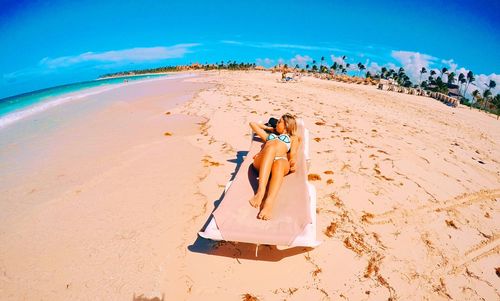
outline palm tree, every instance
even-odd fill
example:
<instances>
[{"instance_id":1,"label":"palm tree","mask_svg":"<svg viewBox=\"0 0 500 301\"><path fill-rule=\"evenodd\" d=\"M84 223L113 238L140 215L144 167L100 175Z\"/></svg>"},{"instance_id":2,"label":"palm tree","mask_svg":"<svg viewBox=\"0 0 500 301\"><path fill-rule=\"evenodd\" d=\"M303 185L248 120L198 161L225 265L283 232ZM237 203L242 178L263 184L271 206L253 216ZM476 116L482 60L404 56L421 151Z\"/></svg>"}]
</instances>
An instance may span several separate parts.
<instances>
[{"instance_id":1,"label":"palm tree","mask_svg":"<svg viewBox=\"0 0 500 301\"><path fill-rule=\"evenodd\" d=\"M458 77L458 81L460 85L459 90L460 95L461 93L460 91L462 90L463 86L463 85L465 82L465 75L462 73L460 73Z\"/></svg>"},{"instance_id":2,"label":"palm tree","mask_svg":"<svg viewBox=\"0 0 500 301\"><path fill-rule=\"evenodd\" d=\"M497 120L499 119L500 113L500 94L497 94L492 100L493 105L496 107L497 116Z\"/></svg>"},{"instance_id":3,"label":"palm tree","mask_svg":"<svg viewBox=\"0 0 500 301\"><path fill-rule=\"evenodd\" d=\"M387 69L386 67L382 67L381 70L381 78L385 79L386 77Z\"/></svg>"},{"instance_id":4,"label":"palm tree","mask_svg":"<svg viewBox=\"0 0 500 301\"><path fill-rule=\"evenodd\" d=\"M496 83L494 80L490 80L489 84L485 86L489 87L483 93L483 98L484 102L483 105L483 109L486 110L486 106L489 98L492 94L491 90L495 88L496 87Z\"/></svg>"},{"instance_id":5,"label":"palm tree","mask_svg":"<svg viewBox=\"0 0 500 301\"><path fill-rule=\"evenodd\" d=\"M453 84L455 82L455 78L456 74L453 72L452 72L448 74L448 79L447 83L449 84Z\"/></svg>"},{"instance_id":6,"label":"palm tree","mask_svg":"<svg viewBox=\"0 0 500 301\"><path fill-rule=\"evenodd\" d=\"M465 91L463 89L464 84L466 83L466 79L464 78L463 77L460 81L460 84L462 88L462 92L460 93L462 96L462 98L465 102L466 97L465 99Z\"/></svg>"},{"instance_id":7,"label":"palm tree","mask_svg":"<svg viewBox=\"0 0 500 301\"><path fill-rule=\"evenodd\" d=\"M392 78L394 79L396 72L395 70L391 68L391 69L388 70L388 78Z\"/></svg>"},{"instance_id":8,"label":"palm tree","mask_svg":"<svg viewBox=\"0 0 500 301\"><path fill-rule=\"evenodd\" d=\"M466 95L468 88L470 84L471 83L475 81L475 79L474 75L472 71L468 71L466 78L467 76L467 84L464 92L464 96Z\"/></svg>"},{"instance_id":9,"label":"palm tree","mask_svg":"<svg viewBox=\"0 0 500 301\"><path fill-rule=\"evenodd\" d=\"M434 91L439 92L444 94L448 94L448 87L446 83L444 83L441 77L437 77L435 81L435 83L436 87L433 89Z\"/></svg>"},{"instance_id":10,"label":"palm tree","mask_svg":"<svg viewBox=\"0 0 500 301\"><path fill-rule=\"evenodd\" d=\"M488 101L489 98L492 94L490 89L488 89L483 92L483 110L487 111L486 110L486 109Z\"/></svg>"},{"instance_id":11,"label":"palm tree","mask_svg":"<svg viewBox=\"0 0 500 301\"><path fill-rule=\"evenodd\" d=\"M308 64L306 64L306 69L307 71L310 67L310 65Z\"/></svg>"},{"instance_id":12,"label":"palm tree","mask_svg":"<svg viewBox=\"0 0 500 301\"><path fill-rule=\"evenodd\" d=\"M429 78L429 81L432 85L435 81L435 79L434 76L438 73L434 70L431 70Z\"/></svg>"},{"instance_id":13,"label":"palm tree","mask_svg":"<svg viewBox=\"0 0 500 301\"><path fill-rule=\"evenodd\" d=\"M437 74L435 70L431 70L430 73L429 77L428 78L428 85L435 85L436 83L436 79L433 77Z\"/></svg>"},{"instance_id":14,"label":"palm tree","mask_svg":"<svg viewBox=\"0 0 500 301\"><path fill-rule=\"evenodd\" d=\"M423 82L422 81L421 78L422 80L422 74L427 73L427 71L425 67L422 67L420 71L420 76L419 83Z\"/></svg>"},{"instance_id":15,"label":"palm tree","mask_svg":"<svg viewBox=\"0 0 500 301\"><path fill-rule=\"evenodd\" d=\"M475 102L474 102L475 104L478 100L480 96L480 93L477 89L473 91L472 94L473 100L475 100ZM470 109L472 109L472 105L473 105L471 101L471 104Z\"/></svg>"},{"instance_id":16,"label":"palm tree","mask_svg":"<svg viewBox=\"0 0 500 301\"><path fill-rule=\"evenodd\" d=\"M406 77L405 71L403 67L401 67L398 69L397 78L398 84L403 85L404 85L405 81L407 76Z\"/></svg>"},{"instance_id":17,"label":"palm tree","mask_svg":"<svg viewBox=\"0 0 500 301\"><path fill-rule=\"evenodd\" d=\"M334 76L338 67L337 61L336 63L335 61L331 67L331 71L332 69L333 71Z\"/></svg>"},{"instance_id":18,"label":"palm tree","mask_svg":"<svg viewBox=\"0 0 500 301\"><path fill-rule=\"evenodd\" d=\"M357 65L359 72L358 76L360 76L361 72L362 72L362 70L366 69L364 65L363 65L360 61Z\"/></svg>"},{"instance_id":19,"label":"palm tree","mask_svg":"<svg viewBox=\"0 0 500 301\"><path fill-rule=\"evenodd\" d=\"M495 88L496 86L496 82L494 80L490 80L489 84L487 86L489 90L491 90Z\"/></svg>"},{"instance_id":20,"label":"palm tree","mask_svg":"<svg viewBox=\"0 0 500 301\"><path fill-rule=\"evenodd\" d=\"M321 68L323 65L324 60L325 60L324 56L321 57L321 62L320 69L323 70L323 68Z\"/></svg>"},{"instance_id":21,"label":"palm tree","mask_svg":"<svg viewBox=\"0 0 500 301\"><path fill-rule=\"evenodd\" d=\"M443 67L441 71L441 77L445 76L443 75L447 73L448 69L445 67Z\"/></svg>"},{"instance_id":22,"label":"palm tree","mask_svg":"<svg viewBox=\"0 0 500 301\"><path fill-rule=\"evenodd\" d=\"M312 66L313 71L316 71L318 69L316 65L316 60L313 60L312 65L313 63L313 68Z\"/></svg>"}]
</instances>

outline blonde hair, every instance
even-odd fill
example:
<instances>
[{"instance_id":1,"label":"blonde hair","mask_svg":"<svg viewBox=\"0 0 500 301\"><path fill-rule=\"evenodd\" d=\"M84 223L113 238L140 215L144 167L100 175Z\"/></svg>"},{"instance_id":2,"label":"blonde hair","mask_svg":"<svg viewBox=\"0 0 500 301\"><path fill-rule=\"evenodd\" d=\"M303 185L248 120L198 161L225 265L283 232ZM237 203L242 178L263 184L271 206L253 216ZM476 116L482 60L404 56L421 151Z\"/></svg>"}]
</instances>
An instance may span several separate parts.
<instances>
[{"instance_id":1,"label":"blonde hair","mask_svg":"<svg viewBox=\"0 0 500 301\"><path fill-rule=\"evenodd\" d=\"M295 116L289 113L287 113L283 115L282 118L285 124L285 127L287 131L290 135L295 136L297 131L297 124Z\"/></svg>"}]
</instances>

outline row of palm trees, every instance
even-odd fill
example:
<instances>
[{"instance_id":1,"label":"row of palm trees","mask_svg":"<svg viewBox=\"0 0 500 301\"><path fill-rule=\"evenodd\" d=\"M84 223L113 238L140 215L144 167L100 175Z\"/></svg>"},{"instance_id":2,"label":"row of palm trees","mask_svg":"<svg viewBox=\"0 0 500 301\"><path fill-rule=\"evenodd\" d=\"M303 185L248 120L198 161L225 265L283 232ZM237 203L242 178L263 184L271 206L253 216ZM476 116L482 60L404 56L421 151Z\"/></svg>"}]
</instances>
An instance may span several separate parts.
<instances>
[{"instance_id":1,"label":"row of palm trees","mask_svg":"<svg viewBox=\"0 0 500 301\"><path fill-rule=\"evenodd\" d=\"M455 72L451 72L444 66L440 71L432 70L428 71L425 67L421 67L419 83L414 85L402 66L397 70L385 67L382 67L380 71L374 74L368 71L364 76L376 79L391 79L397 82L401 86L418 88L419 87L428 90L448 94L450 87L458 86L458 91L461 98L461 102L471 106L475 106L484 110L489 109L489 103L496 107L498 113L500 111L499 94L493 97L492 92L496 85L495 80L490 80L482 94L480 93L479 89L475 89L471 94L472 100L467 99L467 93L471 84L475 85L476 79L472 71L468 71L467 74L461 73L457 76ZM305 67L305 71L338 74L346 74L348 70L352 70L357 68L359 77L366 68L360 61L354 68L351 64L345 62L347 56L341 56L342 63L335 62L329 67L324 65L325 58L321 57L319 67L316 65L317 61L313 59L311 67L308 63ZM424 74L429 73L429 78L422 80ZM299 65L295 65L297 70ZM446 74L446 82L444 79Z\"/></svg>"},{"instance_id":2,"label":"row of palm trees","mask_svg":"<svg viewBox=\"0 0 500 301\"><path fill-rule=\"evenodd\" d=\"M250 63L238 62L234 60L225 62L224 61L218 62L214 64L210 64L207 62L203 64L194 63L189 65L165 66L154 68L143 69L137 70L131 70L104 74L99 76L99 78L112 77L117 77L135 75L145 74L160 73L172 72L189 69L194 70L200 69L207 70L218 70L222 69L231 70L250 70L256 68L256 63Z\"/></svg>"},{"instance_id":3,"label":"row of palm trees","mask_svg":"<svg viewBox=\"0 0 500 301\"><path fill-rule=\"evenodd\" d=\"M434 75L436 74L436 70L431 70L429 78L429 82L432 84L439 85L438 81L445 75L443 74L447 74L447 85L453 85L457 81L458 90L463 100L467 100L472 108L472 101L470 101L466 98L466 94L471 83L473 84L476 80L472 71L468 71L467 74L460 73L457 80L455 72L448 72L448 68L442 68L441 73L441 77L434 79ZM478 89L475 89L471 94L476 103L481 101L483 104L483 109L486 110L489 101L499 110L500 107L495 100L500 98L498 94L494 97L492 97L492 90L496 87L496 83L494 80L490 80L488 84L486 84L486 88L481 95ZM423 88L427 83L421 81L422 75L423 74L428 72L424 66L420 71L420 84Z\"/></svg>"},{"instance_id":4,"label":"row of palm trees","mask_svg":"<svg viewBox=\"0 0 500 301\"><path fill-rule=\"evenodd\" d=\"M475 85L476 79L472 71L468 71L467 74L461 73L457 76L455 72L450 72L445 66L440 70L428 70L423 66L420 71L419 83L414 85L402 66L397 70L383 66L379 71L373 74L368 70L364 77L376 79L392 79L400 85L406 87L422 88L423 89L448 94L450 87L457 87L461 98L461 102L470 106L473 106L487 110L492 104L500 115L500 109L499 94L493 97L492 92L496 85L495 80L490 80L482 94L476 88L471 94L472 100L467 99L467 92L471 84ZM106 74L99 77L111 77L141 74L170 72L189 69L218 70L224 69L229 70L251 70L257 67L255 63L236 62L234 59L226 62L222 61L211 64L208 63L202 64L197 63L186 66L166 66L155 68L126 71ZM335 62L329 67L325 62L325 57L322 56L318 65L316 60L312 60L312 65L307 64L302 70L303 72L340 74L344 75L349 71L358 71L359 77L366 68L363 63L359 62L355 65L346 62L347 56L340 57L340 62ZM289 66L279 64L275 68L287 67ZM430 73L427 79L423 79L426 73ZM296 64L295 69L300 71L300 66ZM443 77L446 76L446 82Z\"/></svg>"}]
</instances>

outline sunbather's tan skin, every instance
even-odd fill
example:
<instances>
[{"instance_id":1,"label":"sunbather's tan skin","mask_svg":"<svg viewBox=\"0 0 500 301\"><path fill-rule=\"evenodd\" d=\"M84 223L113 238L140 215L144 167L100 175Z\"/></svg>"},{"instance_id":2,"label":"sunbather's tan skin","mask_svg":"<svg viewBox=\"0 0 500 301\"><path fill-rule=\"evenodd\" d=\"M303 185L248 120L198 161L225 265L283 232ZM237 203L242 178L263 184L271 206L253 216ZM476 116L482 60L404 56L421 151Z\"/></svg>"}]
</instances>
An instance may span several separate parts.
<instances>
[{"instance_id":1,"label":"sunbather's tan skin","mask_svg":"<svg viewBox=\"0 0 500 301\"><path fill-rule=\"evenodd\" d=\"M291 145L290 152L287 153L287 145L278 139L267 141L268 134L265 130L273 131L273 127L268 127L262 124L254 122L250 122L250 127L262 140L266 141L259 153L254 158L253 165L259 172L258 188L256 193L253 198L249 201L253 207L260 208L266 192L266 187L268 186L267 197L257 218L268 220L272 218L272 212L279 189L283 181L284 176L291 172L295 171L296 154L298 149L299 141L298 137L290 132L291 127L287 124L282 116L277 125L275 131L278 135L285 133L289 135L291 139ZM273 160L280 155L288 159L283 159Z\"/></svg>"}]
</instances>

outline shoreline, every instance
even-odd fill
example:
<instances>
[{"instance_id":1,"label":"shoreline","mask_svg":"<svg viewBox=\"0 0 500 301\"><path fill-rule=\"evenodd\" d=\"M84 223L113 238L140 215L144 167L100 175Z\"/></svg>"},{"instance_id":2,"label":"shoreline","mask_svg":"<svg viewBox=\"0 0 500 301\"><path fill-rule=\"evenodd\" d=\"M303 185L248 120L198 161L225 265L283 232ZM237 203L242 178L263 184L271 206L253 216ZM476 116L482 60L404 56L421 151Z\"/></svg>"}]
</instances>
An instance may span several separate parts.
<instances>
[{"instance_id":1,"label":"shoreline","mask_svg":"<svg viewBox=\"0 0 500 301\"><path fill-rule=\"evenodd\" d=\"M144 81L167 80L173 80L181 78L189 77L189 73L187 76L167 77L166 78L160 77L151 79L147 78L140 80L129 82L110 84L104 86L86 87L79 90L66 92L52 96L46 97L25 107L19 108L0 116L0 130L16 122L43 112L49 109L75 101L82 100L93 97L99 97L98 94L104 93L112 90L121 88L127 85L134 85L143 83ZM33 92L38 92L48 90L74 85L82 83L77 83L73 84L69 84L37 91ZM19 96L28 95L31 93L26 93Z\"/></svg>"},{"instance_id":2,"label":"shoreline","mask_svg":"<svg viewBox=\"0 0 500 301\"><path fill-rule=\"evenodd\" d=\"M147 73L137 74L123 75L113 76L99 77L94 80L101 80L117 78L130 77L144 76L155 75L168 75L174 73L178 73L176 72L160 72L156 73ZM180 70L179 72L181 72Z\"/></svg>"},{"instance_id":3,"label":"shoreline","mask_svg":"<svg viewBox=\"0 0 500 301\"><path fill-rule=\"evenodd\" d=\"M2 136L0 140L1 152L2 169L0 176L5 179L0 186L1 191L17 181L21 183L30 179L21 180L25 175L36 175L36 169L51 170L53 175L57 165L64 169L69 169L69 161L90 157L111 156L111 150L119 151L121 147L127 149L137 142L124 140L130 134L134 134L138 141L146 141L157 135L162 139L164 132L152 133L153 129L148 129L128 118L127 106L133 111L133 116L139 117L153 126L156 130L165 125L176 128L181 135L194 125L185 124L182 117L164 115L159 109L166 111L185 101L190 89L187 84L178 84L186 79L170 79L166 81L138 83L138 86L123 86L73 102L41 112L36 115L13 124L9 127L2 129ZM162 93L171 99L153 109L147 99L140 100L158 93ZM18 194L18 197L30 198L37 193L30 193L24 196ZM122 117L106 117L113 112L118 113ZM7 196L3 203L11 198L16 196ZM120 135L119 127L126 131ZM173 88L177 84L184 88ZM45 160L51 161L51 168ZM92 172L88 171L86 176L91 176ZM153 89L153 93L149 93L148 89ZM170 97L171 90L175 91ZM109 137L114 131L113 138ZM82 144L76 148L75 144ZM131 95L124 98L127 93ZM23 158L19 163L18 158ZM44 160L38 159L43 156ZM162 120L166 118L171 120Z\"/></svg>"}]
</instances>

